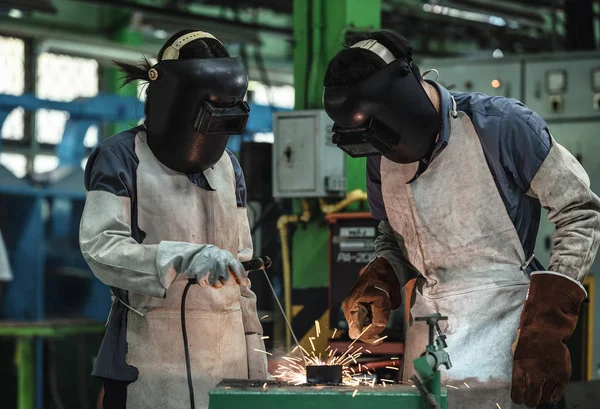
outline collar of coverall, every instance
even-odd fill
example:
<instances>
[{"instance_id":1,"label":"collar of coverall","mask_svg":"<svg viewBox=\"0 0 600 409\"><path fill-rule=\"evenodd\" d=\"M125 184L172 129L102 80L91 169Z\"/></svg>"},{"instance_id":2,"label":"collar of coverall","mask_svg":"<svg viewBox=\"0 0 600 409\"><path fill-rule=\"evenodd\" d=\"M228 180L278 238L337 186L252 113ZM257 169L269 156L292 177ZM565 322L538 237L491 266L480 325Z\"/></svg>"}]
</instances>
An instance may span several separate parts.
<instances>
[{"instance_id":1,"label":"collar of coverall","mask_svg":"<svg viewBox=\"0 0 600 409\"><path fill-rule=\"evenodd\" d=\"M431 154L430 157L423 158L420 162L415 176L407 183L411 183L416 180L419 176L425 172L431 163L444 149L447 145L450 137L449 128L449 118L452 108L452 101L451 96L448 90L436 82L431 80L425 79L425 81L436 88L440 95L440 103L441 123L440 132Z\"/></svg>"}]
</instances>

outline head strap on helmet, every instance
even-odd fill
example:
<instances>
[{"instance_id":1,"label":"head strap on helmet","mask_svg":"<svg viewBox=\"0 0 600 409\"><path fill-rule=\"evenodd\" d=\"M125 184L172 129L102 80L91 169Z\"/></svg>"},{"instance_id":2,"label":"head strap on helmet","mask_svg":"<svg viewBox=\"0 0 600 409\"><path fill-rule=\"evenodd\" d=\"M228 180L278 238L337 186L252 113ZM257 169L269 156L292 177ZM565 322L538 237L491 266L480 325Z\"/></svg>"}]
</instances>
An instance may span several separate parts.
<instances>
[{"instance_id":1,"label":"head strap on helmet","mask_svg":"<svg viewBox=\"0 0 600 409\"><path fill-rule=\"evenodd\" d=\"M387 64L388 64L396 60L392 52L387 48L373 39L367 39L369 40L364 40L356 43L349 48L359 48L371 51L377 55Z\"/></svg>"},{"instance_id":2,"label":"head strap on helmet","mask_svg":"<svg viewBox=\"0 0 600 409\"><path fill-rule=\"evenodd\" d=\"M175 41L168 47L164 51L162 56L161 61L168 60L177 60L179 56L179 53L182 47L191 42L198 39L207 38L213 39L220 42L216 37L209 33L201 31L197 31L186 34L180 37Z\"/></svg>"}]
</instances>

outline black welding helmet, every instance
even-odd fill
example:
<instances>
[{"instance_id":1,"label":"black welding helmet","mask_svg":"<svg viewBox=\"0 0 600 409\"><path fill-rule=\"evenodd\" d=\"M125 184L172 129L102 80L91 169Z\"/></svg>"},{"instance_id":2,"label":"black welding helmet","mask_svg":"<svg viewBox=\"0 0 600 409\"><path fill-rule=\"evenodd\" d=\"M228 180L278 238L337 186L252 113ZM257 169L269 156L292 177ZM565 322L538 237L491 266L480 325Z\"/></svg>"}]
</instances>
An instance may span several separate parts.
<instances>
[{"instance_id":1,"label":"black welding helmet","mask_svg":"<svg viewBox=\"0 0 600 409\"><path fill-rule=\"evenodd\" d=\"M323 96L325 111L334 122L333 131L333 142L351 157L359 157L382 155L397 163L410 163L418 161L425 157L431 149L440 130L441 120L439 115L425 91L412 67L412 60L396 59L388 49L374 40L364 40L351 47L365 49L375 53L387 63L385 67L366 78L352 85L325 87Z\"/></svg>"},{"instance_id":2,"label":"black welding helmet","mask_svg":"<svg viewBox=\"0 0 600 409\"><path fill-rule=\"evenodd\" d=\"M179 51L185 44L200 38L215 38L206 32L193 32L179 38L165 50L161 59L149 72L149 84L147 100L147 140L150 148L158 159L166 166L176 171L189 174L204 171L218 162L224 152L230 136L243 133L249 116L249 106L244 100L248 84L247 72L240 58L218 58L178 59Z\"/></svg>"}]
</instances>

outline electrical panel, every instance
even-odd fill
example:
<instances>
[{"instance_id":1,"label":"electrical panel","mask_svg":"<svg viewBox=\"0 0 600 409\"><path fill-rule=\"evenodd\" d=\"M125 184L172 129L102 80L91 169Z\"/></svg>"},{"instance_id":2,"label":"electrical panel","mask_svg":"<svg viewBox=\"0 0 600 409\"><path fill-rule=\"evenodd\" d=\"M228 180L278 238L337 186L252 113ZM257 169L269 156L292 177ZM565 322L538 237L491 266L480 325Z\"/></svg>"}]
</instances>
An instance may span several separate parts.
<instances>
[{"instance_id":1,"label":"electrical panel","mask_svg":"<svg viewBox=\"0 0 600 409\"><path fill-rule=\"evenodd\" d=\"M434 68L438 71L440 75L438 81L443 86L452 91L469 92L480 92L490 95L502 96L519 99L521 90L521 70L519 62L506 62L497 60L487 61L433 60L425 60L419 65L422 70ZM434 74L429 74L426 78L436 79Z\"/></svg>"},{"instance_id":2,"label":"electrical panel","mask_svg":"<svg viewBox=\"0 0 600 409\"><path fill-rule=\"evenodd\" d=\"M282 198L321 197L339 197L344 195L346 191L345 164L345 153L332 143L332 130L333 122L327 115L324 110L302 110L296 111L275 113L273 123L274 140L272 160L273 174L273 196Z\"/></svg>"},{"instance_id":3,"label":"electrical panel","mask_svg":"<svg viewBox=\"0 0 600 409\"><path fill-rule=\"evenodd\" d=\"M600 119L600 59L598 55L593 56L587 55L578 55L567 58L524 61L524 74L526 79L525 94L523 99L527 106L548 121L557 120L572 120Z\"/></svg>"}]
</instances>

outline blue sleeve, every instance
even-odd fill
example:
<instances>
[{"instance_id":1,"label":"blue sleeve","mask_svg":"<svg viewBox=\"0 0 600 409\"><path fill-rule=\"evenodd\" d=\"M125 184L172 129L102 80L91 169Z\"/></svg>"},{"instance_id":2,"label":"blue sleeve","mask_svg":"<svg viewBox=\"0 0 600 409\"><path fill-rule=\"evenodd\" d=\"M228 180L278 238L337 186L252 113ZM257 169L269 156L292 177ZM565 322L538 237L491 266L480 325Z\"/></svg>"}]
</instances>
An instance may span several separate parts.
<instances>
[{"instance_id":1,"label":"blue sleeve","mask_svg":"<svg viewBox=\"0 0 600 409\"><path fill-rule=\"evenodd\" d=\"M135 186L136 172L139 161L135 153L135 138L140 128L133 128L108 138L97 146L89 157L85 169L84 180L86 191L100 190L112 193L118 196L135 199Z\"/></svg>"},{"instance_id":2,"label":"blue sleeve","mask_svg":"<svg viewBox=\"0 0 600 409\"><path fill-rule=\"evenodd\" d=\"M86 164L84 180L86 191L105 191L121 197L133 197L133 185L130 173L123 163L112 150L104 146L98 146L90 156Z\"/></svg>"},{"instance_id":3,"label":"blue sleeve","mask_svg":"<svg viewBox=\"0 0 600 409\"><path fill-rule=\"evenodd\" d=\"M551 146L551 141L546 122L537 114L518 101L513 102L508 104L504 111L500 132L500 159L505 170L510 174L517 185L522 191L527 192L533 179L547 156Z\"/></svg>"},{"instance_id":4,"label":"blue sleeve","mask_svg":"<svg viewBox=\"0 0 600 409\"><path fill-rule=\"evenodd\" d=\"M244 175L239 162L231 150L227 150L228 155L229 154L234 170L236 182L235 190L237 203L237 207L246 207L247 197L245 180Z\"/></svg>"},{"instance_id":5,"label":"blue sleeve","mask_svg":"<svg viewBox=\"0 0 600 409\"><path fill-rule=\"evenodd\" d=\"M371 216L376 220L382 221L387 219L381 188L381 176L380 172L381 156L371 156L367 158L366 168L367 174L367 193Z\"/></svg>"}]
</instances>

